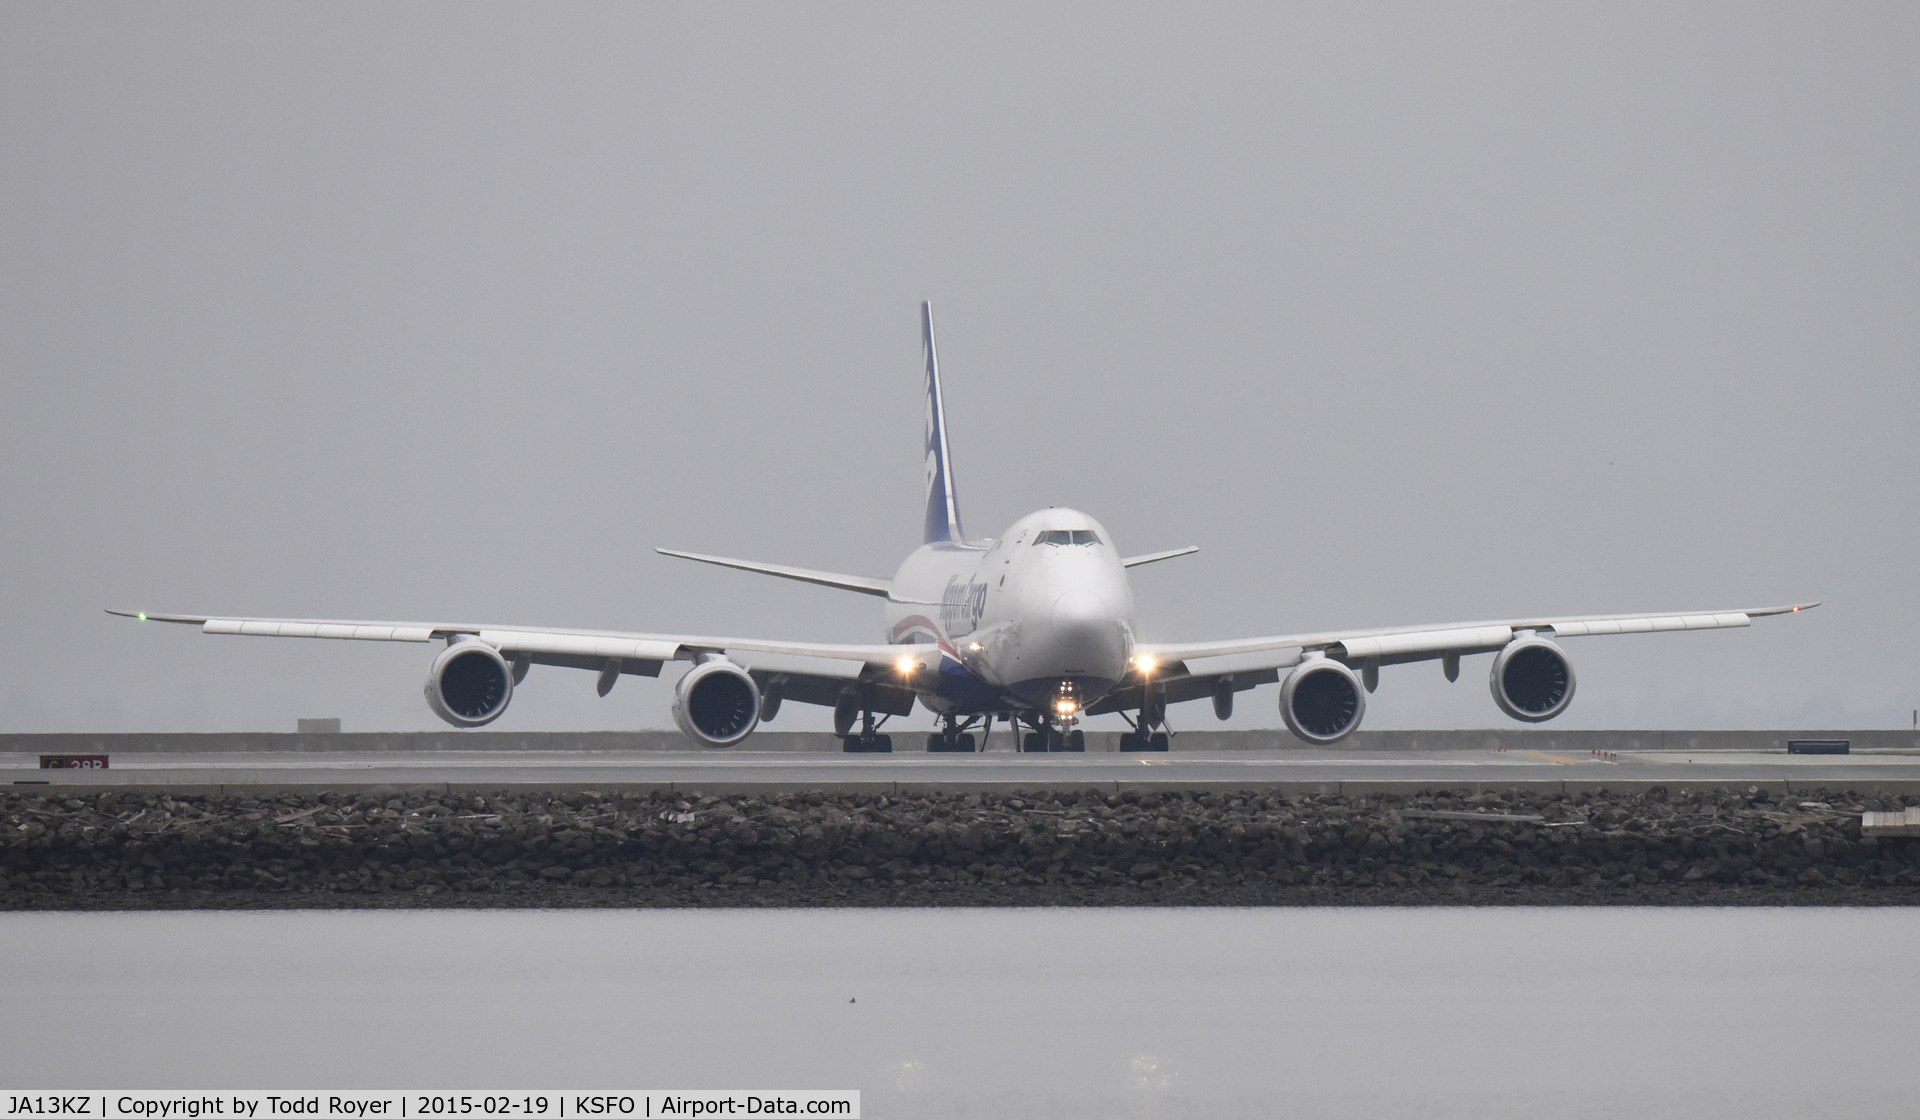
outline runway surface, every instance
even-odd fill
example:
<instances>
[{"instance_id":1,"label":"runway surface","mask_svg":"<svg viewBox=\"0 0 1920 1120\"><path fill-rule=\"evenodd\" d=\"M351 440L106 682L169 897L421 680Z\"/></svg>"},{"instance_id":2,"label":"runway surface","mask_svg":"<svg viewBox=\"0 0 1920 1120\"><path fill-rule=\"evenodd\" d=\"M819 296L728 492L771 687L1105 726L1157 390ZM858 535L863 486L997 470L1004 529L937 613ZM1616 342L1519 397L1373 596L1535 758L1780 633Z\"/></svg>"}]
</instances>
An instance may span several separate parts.
<instances>
[{"instance_id":1,"label":"runway surface","mask_svg":"<svg viewBox=\"0 0 1920 1120\"><path fill-rule=\"evenodd\" d=\"M531 785L575 787L609 785L696 788L886 788L1123 785L1315 785L1354 791L1406 784L1465 786L1558 783L1568 789L1687 783L1719 785L1769 784L1788 789L1905 785L1920 793L1920 752L1892 751L1816 756L1750 751L1648 751L1602 756L1527 750L1415 751L1297 750L1121 754L835 755L758 752L490 752L130 754L115 756L106 770L40 770L35 754L0 754L0 778L15 784L161 788L447 786L468 789Z\"/></svg>"}]
</instances>

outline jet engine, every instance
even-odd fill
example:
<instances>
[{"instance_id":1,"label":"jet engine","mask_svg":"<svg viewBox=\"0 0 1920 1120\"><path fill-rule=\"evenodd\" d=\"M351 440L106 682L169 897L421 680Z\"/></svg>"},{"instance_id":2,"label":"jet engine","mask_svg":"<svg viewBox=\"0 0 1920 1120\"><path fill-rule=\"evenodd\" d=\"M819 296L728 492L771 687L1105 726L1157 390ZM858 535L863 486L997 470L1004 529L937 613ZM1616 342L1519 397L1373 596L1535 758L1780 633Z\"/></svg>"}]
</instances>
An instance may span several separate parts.
<instances>
[{"instance_id":1,"label":"jet engine","mask_svg":"<svg viewBox=\"0 0 1920 1120\"><path fill-rule=\"evenodd\" d=\"M708 657L681 678L676 686L673 714L677 724L686 735L705 745L720 747L730 746L742 740L753 731L759 720L761 697L753 679L738 665L722 657Z\"/></svg>"},{"instance_id":2,"label":"jet engine","mask_svg":"<svg viewBox=\"0 0 1920 1120\"><path fill-rule=\"evenodd\" d=\"M503 713L510 701L514 680L511 665L491 646L476 639L453 643L432 662L425 688L426 701L436 715L456 727L471 728L488 724Z\"/></svg>"},{"instance_id":3,"label":"jet engine","mask_svg":"<svg viewBox=\"0 0 1920 1120\"><path fill-rule=\"evenodd\" d=\"M1537 637L1527 636L1517 638L1504 647L1494 660L1490 677L1491 692L1499 708L1514 719L1529 722L1542 722L1558 716L1570 703L1575 691L1575 675L1564 652L1553 643Z\"/></svg>"},{"instance_id":4,"label":"jet engine","mask_svg":"<svg viewBox=\"0 0 1920 1120\"><path fill-rule=\"evenodd\" d=\"M1322 657L1313 657L1294 669L1283 683L1279 700L1280 711L1287 726L1297 737L1316 744L1331 744L1347 736L1358 726L1364 714L1365 694L1358 676L1344 664Z\"/></svg>"}]
</instances>

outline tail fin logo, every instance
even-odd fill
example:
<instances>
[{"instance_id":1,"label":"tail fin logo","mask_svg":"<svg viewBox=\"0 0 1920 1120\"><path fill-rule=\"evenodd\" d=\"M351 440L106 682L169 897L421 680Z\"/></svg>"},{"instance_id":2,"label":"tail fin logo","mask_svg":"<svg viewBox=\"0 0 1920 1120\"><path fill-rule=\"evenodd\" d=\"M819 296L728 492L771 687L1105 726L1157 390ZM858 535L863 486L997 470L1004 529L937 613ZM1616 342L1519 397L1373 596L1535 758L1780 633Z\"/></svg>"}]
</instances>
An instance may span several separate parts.
<instances>
[{"instance_id":1,"label":"tail fin logo","mask_svg":"<svg viewBox=\"0 0 1920 1120\"><path fill-rule=\"evenodd\" d=\"M925 462L925 489L924 498L930 510L933 506L936 487L939 481L940 470L936 414L933 395L929 394L925 402L926 457Z\"/></svg>"}]
</instances>

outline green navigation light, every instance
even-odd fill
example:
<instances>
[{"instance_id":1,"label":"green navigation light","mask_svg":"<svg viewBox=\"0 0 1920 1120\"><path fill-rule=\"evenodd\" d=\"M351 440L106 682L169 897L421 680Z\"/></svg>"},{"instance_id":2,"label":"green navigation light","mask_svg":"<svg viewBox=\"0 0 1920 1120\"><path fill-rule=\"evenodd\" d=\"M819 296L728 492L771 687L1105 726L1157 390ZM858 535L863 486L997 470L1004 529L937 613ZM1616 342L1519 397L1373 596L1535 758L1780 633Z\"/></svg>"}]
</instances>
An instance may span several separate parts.
<instances>
[{"instance_id":1,"label":"green navigation light","mask_svg":"<svg viewBox=\"0 0 1920 1120\"><path fill-rule=\"evenodd\" d=\"M147 620L147 615L143 612L137 612L137 618L142 621Z\"/></svg>"}]
</instances>

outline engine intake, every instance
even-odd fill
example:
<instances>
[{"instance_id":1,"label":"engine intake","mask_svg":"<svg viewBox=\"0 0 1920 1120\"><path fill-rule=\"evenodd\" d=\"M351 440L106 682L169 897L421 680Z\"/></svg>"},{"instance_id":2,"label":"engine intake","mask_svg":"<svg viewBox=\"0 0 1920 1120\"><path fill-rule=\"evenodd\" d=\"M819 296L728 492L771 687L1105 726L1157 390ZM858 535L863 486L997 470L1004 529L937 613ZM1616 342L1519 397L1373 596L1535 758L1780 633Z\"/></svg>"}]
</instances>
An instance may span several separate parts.
<instances>
[{"instance_id":1,"label":"engine intake","mask_svg":"<svg viewBox=\"0 0 1920 1120\"><path fill-rule=\"evenodd\" d=\"M1570 703L1575 691L1575 676L1569 661L1561 649L1550 641L1536 637L1522 637L1511 642L1495 657L1490 676L1490 689L1498 707L1512 718L1527 722L1543 722L1561 714Z\"/></svg>"},{"instance_id":2,"label":"engine intake","mask_svg":"<svg viewBox=\"0 0 1920 1120\"><path fill-rule=\"evenodd\" d=\"M761 697L755 682L741 667L724 658L712 657L702 662L682 677L676 686L673 714L677 724L686 735L705 745L720 747L730 746L746 738L759 722Z\"/></svg>"},{"instance_id":3,"label":"engine intake","mask_svg":"<svg viewBox=\"0 0 1920 1120\"><path fill-rule=\"evenodd\" d=\"M483 642L470 640L452 644L433 661L425 688L427 703L437 716L456 727L471 728L490 723L504 712L510 700L514 682L512 668L496 650Z\"/></svg>"},{"instance_id":4,"label":"engine intake","mask_svg":"<svg viewBox=\"0 0 1920 1120\"><path fill-rule=\"evenodd\" d=\"M1331 744L1344 738L1356 728L1364 715L1365 695L1359 678L1344 664L1316 656L1295 669L1283 682L1279 702L1280 710L1287 727L1299 738L1315 744Z\"/></svg>"}]
</instances>

